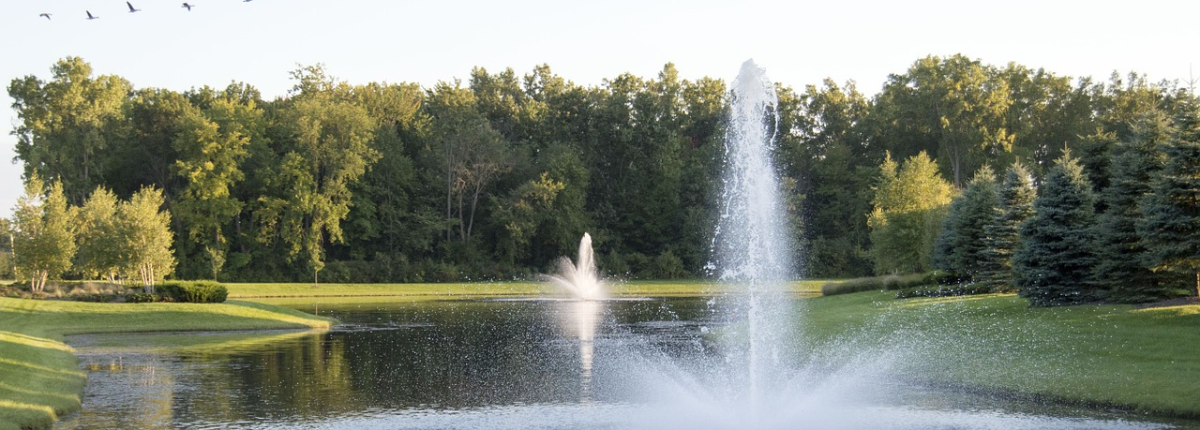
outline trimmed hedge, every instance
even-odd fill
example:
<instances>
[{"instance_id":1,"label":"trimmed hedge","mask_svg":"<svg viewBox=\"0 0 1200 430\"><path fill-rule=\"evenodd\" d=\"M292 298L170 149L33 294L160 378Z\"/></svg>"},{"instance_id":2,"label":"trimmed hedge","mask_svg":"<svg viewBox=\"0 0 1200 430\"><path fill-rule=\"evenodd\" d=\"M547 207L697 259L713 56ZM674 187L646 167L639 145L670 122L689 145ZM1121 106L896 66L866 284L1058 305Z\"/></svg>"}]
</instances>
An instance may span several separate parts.
<instances>
[{"instance_id":1,"label":"trimmed hedge","mask_svg":"<svg viewBox=\"0 0 1200 430\"><path fill-rule=\"evenodd\" d=\"M992 288L988 286L980 284L968 284L964 285L941 286L933 288L920 288L903 290L896 293L896 298L899 299L926 297L949 297L973 295L989 294L994 292Z\"/></svg>"},{"instance_id":2,"label":"trimmed hedge","mask_svg":"<svg viewBox=\"0 0 1200 430\"><path fill-rule=\"evenodd\" d=\"M161 301L161 297L155 294L145 293L130 293L125 296L125 301L128 303L151 303Z\"/></svg>"},{"instance_id":3,"label":"trimmed hedge","mask_svg":"<svg viewBox=\"0 0 1200 430\"><path fill-rule=\"evenodd\" d=\"M158 294L167 297L176 302L191 303L221 303L225 301L228 294L227 288L215 281L174 281L170 282L166 282L156 287Z\"/></svg>"},{"instance_id":4,"label":"trimmed hedge","mask_svg":"<svg viewBox=\"0 0 1200 430\"><path fill-rule=\"evenodd\" d=\"M827 296L869 291L900 290L922 286L938 285L951 283L955 283L959 280L943 271L934 271L921 274L891 275L876 277L857 278L839 282L831 282L821 286L822 294Z\"/></svg>"}]
</instances>

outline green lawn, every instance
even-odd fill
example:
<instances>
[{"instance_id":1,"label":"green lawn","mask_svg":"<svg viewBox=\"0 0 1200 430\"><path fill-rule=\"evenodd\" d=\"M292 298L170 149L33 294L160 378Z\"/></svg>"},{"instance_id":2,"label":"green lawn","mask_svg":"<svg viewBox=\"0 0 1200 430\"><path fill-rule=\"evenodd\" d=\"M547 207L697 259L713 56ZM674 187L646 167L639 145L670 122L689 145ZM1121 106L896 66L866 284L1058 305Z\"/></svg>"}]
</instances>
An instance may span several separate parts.
<instances>
[{"instance_id":1,"label":"green lawn","mask_svg":"<svg viewBox=\"0 0 1200 430\"><path fill-rule=\"evenodd\" d=\"M299 328L328 328L332 321L288 309L257 303L232 301L225 304L192 304L170 303L138 304L113 304L0 298L0 430L47 427L62 414L80 407L80 395L86 379L71 348L62 342L63 336L69 334L113 332L203 330L243 330Z\"/></svg>"},{"instance_id":2,"label":"green lawn","mask_svg":"<svg viewBox=\"0 0 1200 430\"><path fill-rule=\"evenodd\" d=\"M866 292L807 300L799 318L814 355L828 362L851 362L849 356L868 353L885 359L870 365L888 365L903 378L970 389L1103 407L1111 406L1151 413L1200 418L1200 305L1139 309L1125 305L1079 306L1059 308L1030 308L1025 300L1012 295L998 295L896 300L893 292Z\"/></svg>"}]
</instances>

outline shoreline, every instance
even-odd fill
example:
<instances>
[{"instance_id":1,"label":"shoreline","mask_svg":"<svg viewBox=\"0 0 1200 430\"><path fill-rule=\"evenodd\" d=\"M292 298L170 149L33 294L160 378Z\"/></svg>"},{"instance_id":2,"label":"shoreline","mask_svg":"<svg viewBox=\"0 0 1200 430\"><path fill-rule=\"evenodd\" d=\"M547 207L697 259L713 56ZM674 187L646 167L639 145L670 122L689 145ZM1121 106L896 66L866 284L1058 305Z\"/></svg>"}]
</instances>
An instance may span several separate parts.
<instances>
[{"instance_id":1,"label":"shoreline","mask_svg":"<svg viewBox=\"0 0 1200 430\"><path fill-rule=\"evenodd\" d=\"M0 430L20 430L34 428L49 428L62 416L79 410L87 375L79 368L80 360L74 348L64 342L65 336L109 333L195 331L280 330L297 329L328 329L336 320L270 305L243 301L232 301L220 304L152 303L143 304L75 302L69 301L0 298ZM189 314L191 318L179 318L180 312Z\"/></svg>"}]
</instances>

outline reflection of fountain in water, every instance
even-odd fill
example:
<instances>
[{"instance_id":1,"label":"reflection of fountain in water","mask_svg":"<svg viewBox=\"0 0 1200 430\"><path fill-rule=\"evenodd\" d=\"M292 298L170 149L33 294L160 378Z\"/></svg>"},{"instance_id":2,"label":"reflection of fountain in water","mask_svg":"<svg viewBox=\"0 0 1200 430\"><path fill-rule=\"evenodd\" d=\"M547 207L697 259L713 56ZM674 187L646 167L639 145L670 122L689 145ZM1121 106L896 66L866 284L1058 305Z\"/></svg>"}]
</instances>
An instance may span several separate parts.
<instances>
[{"instance_id":1,"label":"reflection of fountain in water","mask_svg":"<svg viewBox=\"0 0 1200 430\"><path fill-rule=\"evenodd\" d=\"M572 317L567 325L573 325L579 341L581 388L581 402L590 403L592 399L593 365L595 350L595 341L597 326L603 306L603 302L582 300L568 303L571 311L567 314Z\"/></svg>"},{"instance_id":2,"label":"reflection of fountain in water","mask_svg":"<svg viewBox=\"0 0 1200 430\"><path fill-rule=\"evenodd\" d=\"M573 263L568 257L561 257L559 261L559 275L545 275L545 278L572 294L576 298L584 300L596 300L604 298L605 293L603 283L599 276L595 263L591 236L585 232L580 243L577 261Z\"/></svg>"}]
</instances>

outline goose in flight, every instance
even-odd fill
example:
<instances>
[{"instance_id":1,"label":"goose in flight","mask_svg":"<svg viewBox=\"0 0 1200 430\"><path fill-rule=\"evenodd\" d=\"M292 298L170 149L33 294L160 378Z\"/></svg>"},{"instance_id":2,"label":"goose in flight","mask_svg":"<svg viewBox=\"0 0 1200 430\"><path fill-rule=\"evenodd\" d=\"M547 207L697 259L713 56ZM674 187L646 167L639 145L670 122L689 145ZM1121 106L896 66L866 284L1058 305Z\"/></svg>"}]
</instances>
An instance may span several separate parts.
<instances>
[{"instance_id":1,"label":"goose in flight","mask_svg":"<svg viewBox=\"0 0 1200 430\"><path fill-rule=\"evenodd\" d=\"M183 4L182 2L182 7L188 9L186 10L191 11L194 6L186 2L184 2Z\"/></svg>"},{"instance_id":2,"label":"goose in flight","mask_svg":"<svg viewBox=\"0 0 1200 430\"><path fill-rule=\"evenodd\" d=\"M47 13L41 13L40 12L39 17L43 17L47 19L47 20L51 20L51 15L53 14Z\"/></svg>"},{"instance_id":3,"label":"goose in flight","mask_svg":"<svg viewBox=\"0 0 1200 430\"><path fill-rule=\"evenodd\" d=\"M90 13L90 11L85 10L85 13L86 11L88 18L86 19L90 20L94 20L100 18L97 16L95 16Z\"/></svg>"},{"instance_id":4,"label":"goose in flight","mask_svg":"<svg viewBox=\"0 0 1200 430\"><path fill-rule=\"evenodd\" d=\"M129 12L132 13L141 11L141 9L137 9L133 7L131 3L127 1L126 3L129 9Z\"/></svg>"}]
</instances>

